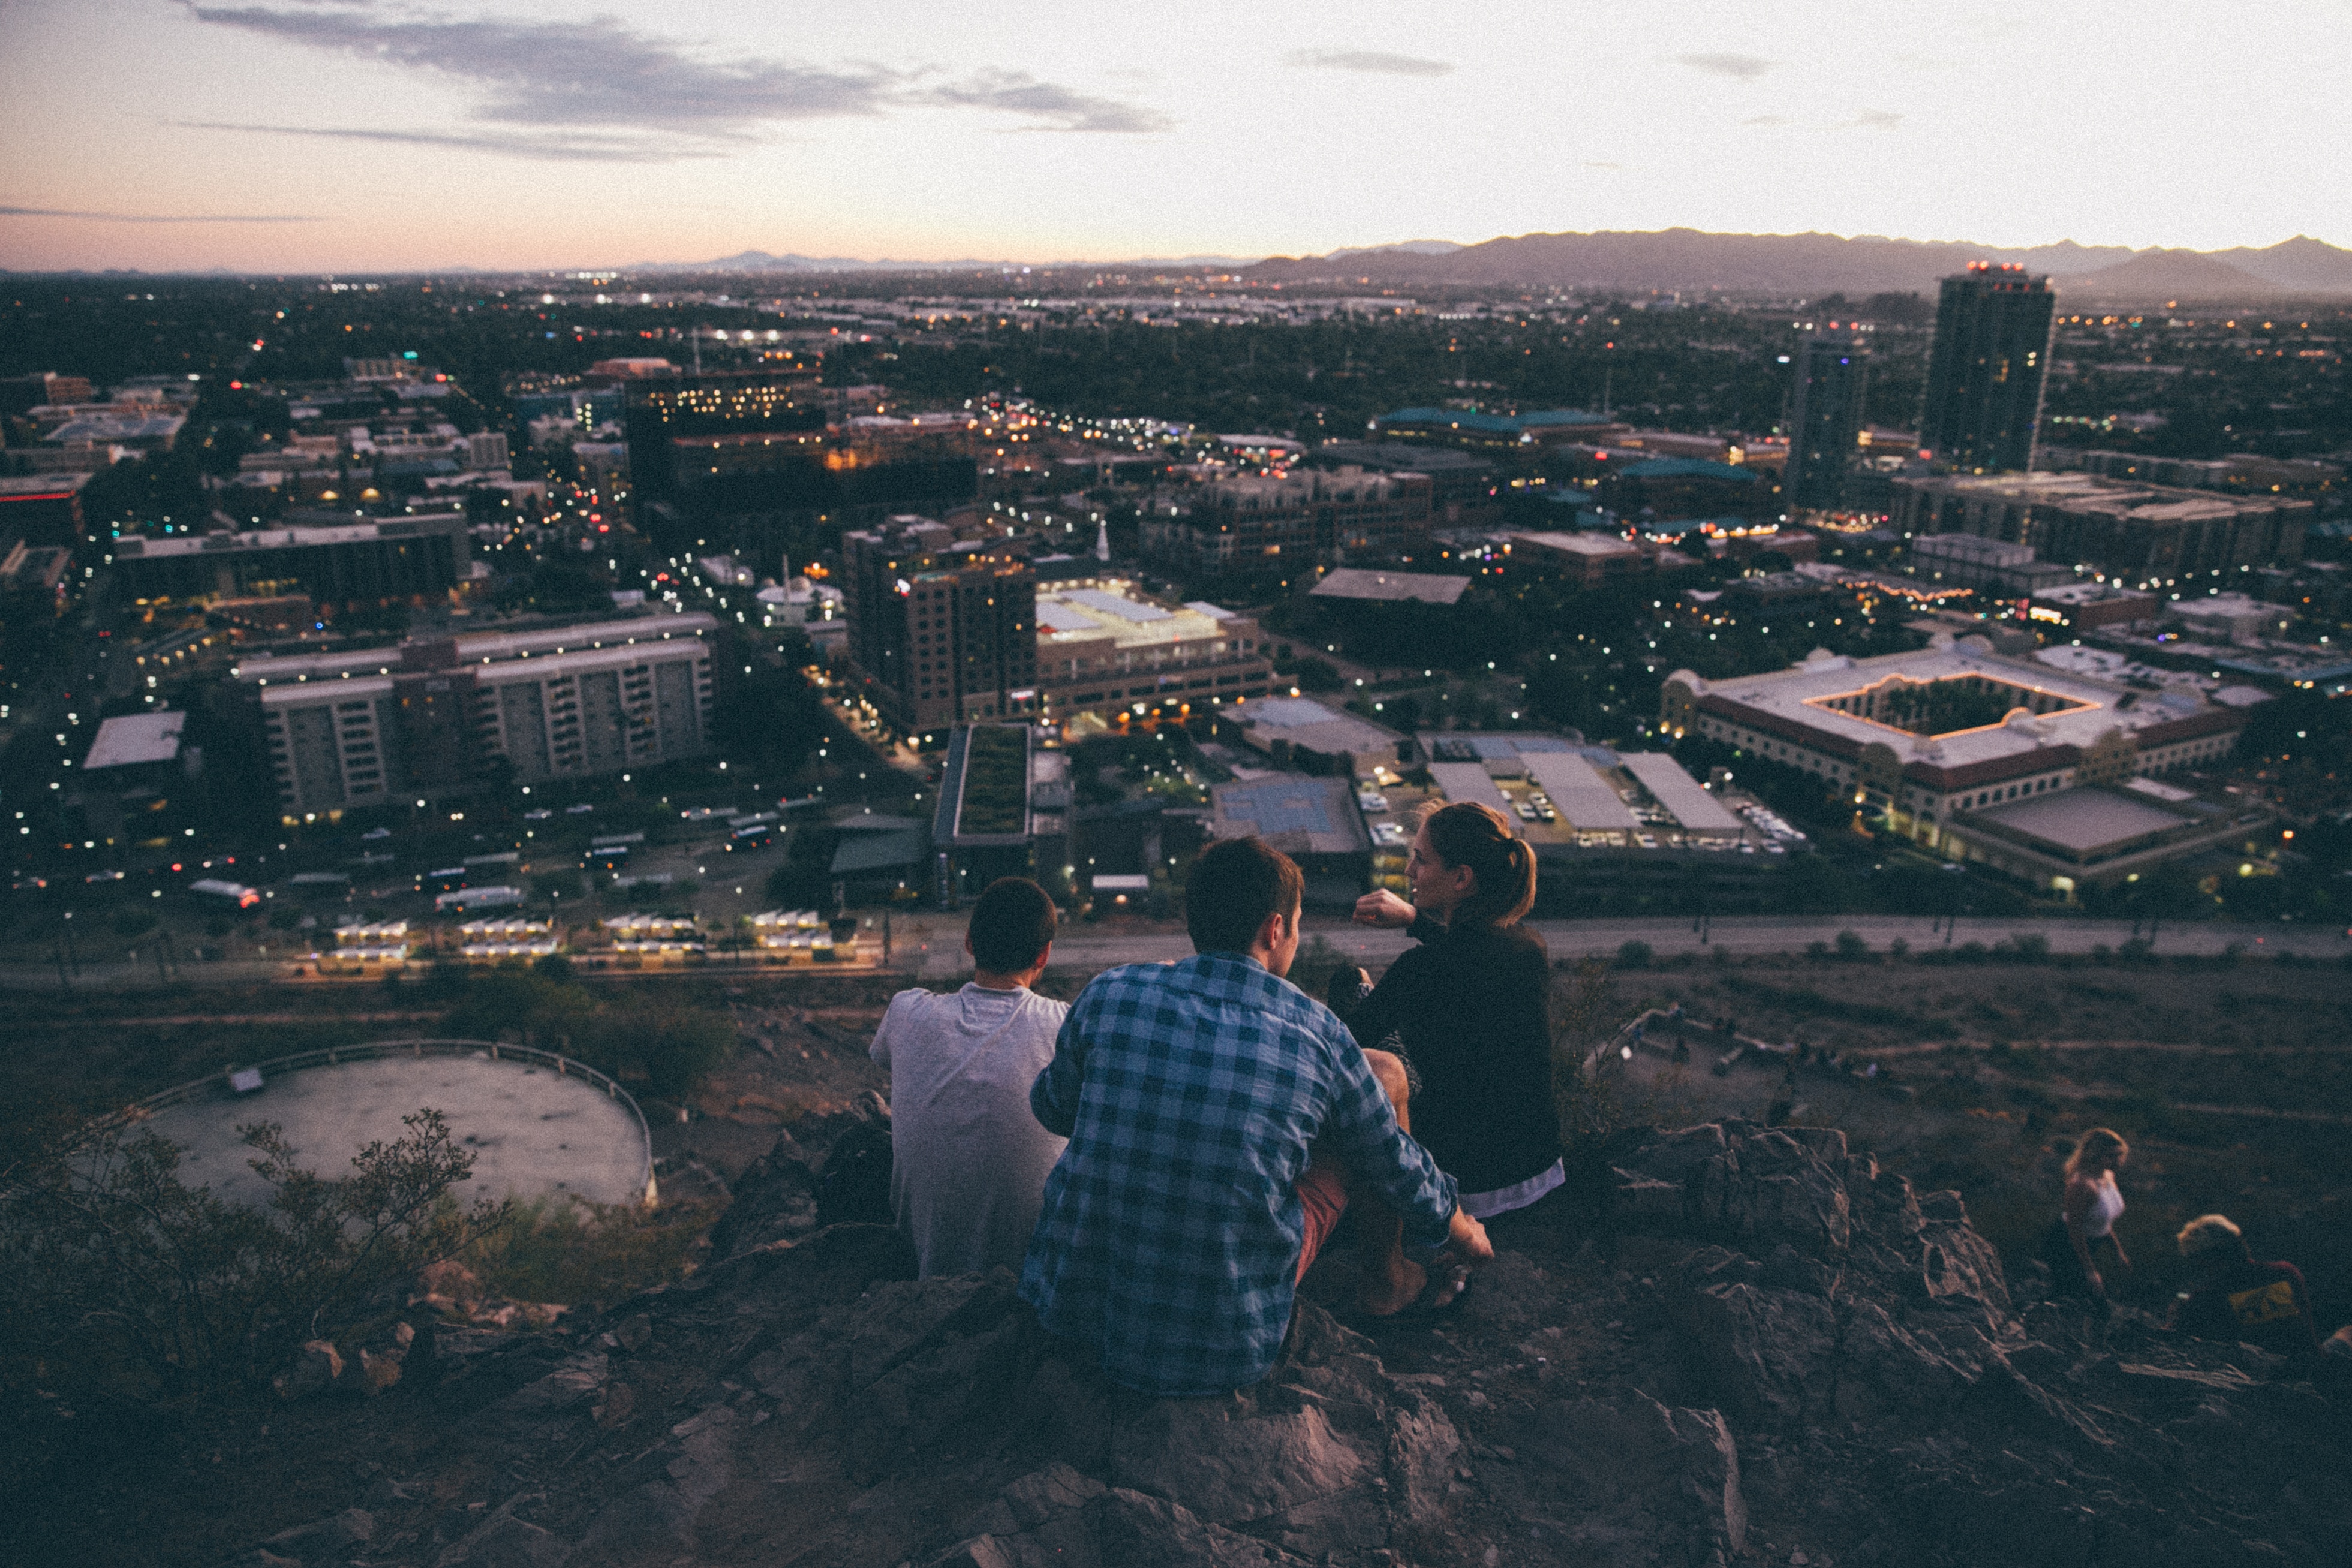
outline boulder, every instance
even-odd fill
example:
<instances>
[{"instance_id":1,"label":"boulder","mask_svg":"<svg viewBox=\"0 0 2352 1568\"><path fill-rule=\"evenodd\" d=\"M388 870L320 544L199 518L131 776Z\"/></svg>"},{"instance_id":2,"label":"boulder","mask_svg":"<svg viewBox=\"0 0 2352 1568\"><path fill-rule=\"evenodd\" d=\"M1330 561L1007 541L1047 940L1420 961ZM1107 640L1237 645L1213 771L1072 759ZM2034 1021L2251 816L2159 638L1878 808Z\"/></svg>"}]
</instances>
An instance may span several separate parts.
<instances>
[{"instance_id":1,"label":"boulder","mask_svg":"<svg viewBox=\"0 0 2352 1568\"><path fill-rule=\"evenodd\" d=\"M1748 1522L1736 1444L1718 1411L1668 1407L1634 1389L1618 1389L1603 1395L1553 1402L1538 1411L1528 1435L1527 1458L1541 1467L1561 1500L1591 1514L1570 1537L1605 1561L1641 1561L1642 1542L1626 1539L1621 1529L1631 1517L1645 1518L1654 1531L1649 1542L1669 1563L1697 1564L1746 1550Z\"/></svg>"},{"instance_id":2,"label":"boulder","mask_svg":"<svg viewBox=\"0 0 2352 1568\"><path fill-rule=\"evenodd\" d=\"M272 1379L272 1389L280 1399L290 1401L313 1396L333 1387L344 1376L344 1360L336 1346L331 1342L320 1338L305 1343L292 1364Z\"/></svg>"}]
</instances>

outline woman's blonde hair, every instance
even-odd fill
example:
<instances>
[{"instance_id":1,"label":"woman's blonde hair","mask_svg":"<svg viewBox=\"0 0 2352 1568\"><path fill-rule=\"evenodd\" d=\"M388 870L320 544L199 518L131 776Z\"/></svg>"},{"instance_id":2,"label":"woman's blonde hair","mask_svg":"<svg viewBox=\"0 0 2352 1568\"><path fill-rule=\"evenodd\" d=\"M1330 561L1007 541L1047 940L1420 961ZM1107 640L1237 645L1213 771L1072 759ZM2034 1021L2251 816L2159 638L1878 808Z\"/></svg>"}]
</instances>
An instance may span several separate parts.
<instances>
[{"instance_id":1,"label":"woman's blonde hair","mask_svg":"<svg viewBox=\"0 0 2352 1568\"><path fill-rule=\"evenodd\" d=\"M2069 1178L2093 1171L2115 1169L2127 1159L2129 1147L2126 1140L2110 1129L2095 1128L2085 1133L2065 1163L2064 1171Z\"/></svg>"},{"instance_id":2,"label":"woman's blonde hair","mask_svg":"<svg viewBox=\"0 0 2352 1568\"><path fill-rule=\"evenodd\" d=\"M1448 866L1467 866L1473 873L1475 885L1452 915L1454 923L1502 926L1517 922L1531 909L1536 892L1536 865L1532 847L1516 835L1508 820L1490 807L1475 802L1457 802L1429 810L1422 821L1439 861Z\"/></svg>"}]
</instances>

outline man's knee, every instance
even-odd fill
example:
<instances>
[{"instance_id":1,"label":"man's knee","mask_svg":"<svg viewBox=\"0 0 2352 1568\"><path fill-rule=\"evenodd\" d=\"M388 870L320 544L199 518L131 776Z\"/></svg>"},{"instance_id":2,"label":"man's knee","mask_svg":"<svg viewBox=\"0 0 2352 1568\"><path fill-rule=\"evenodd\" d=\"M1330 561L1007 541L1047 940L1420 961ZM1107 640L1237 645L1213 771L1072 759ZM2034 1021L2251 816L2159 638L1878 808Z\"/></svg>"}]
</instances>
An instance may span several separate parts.
<instances>
[{"instance_id":1,"label":"man's knee","mask_svg":"<svg viewBox=\"0 0 2352 1568\"><path fill-rule=\"evenodd\" d=\"M1377 1081L1400 1113L1405 1111L1409 1099L1409 1078L1402 1059L1392 1052L1384 1050L1367 1048L1363 1053Z\"/></svg>"}]
</instances>

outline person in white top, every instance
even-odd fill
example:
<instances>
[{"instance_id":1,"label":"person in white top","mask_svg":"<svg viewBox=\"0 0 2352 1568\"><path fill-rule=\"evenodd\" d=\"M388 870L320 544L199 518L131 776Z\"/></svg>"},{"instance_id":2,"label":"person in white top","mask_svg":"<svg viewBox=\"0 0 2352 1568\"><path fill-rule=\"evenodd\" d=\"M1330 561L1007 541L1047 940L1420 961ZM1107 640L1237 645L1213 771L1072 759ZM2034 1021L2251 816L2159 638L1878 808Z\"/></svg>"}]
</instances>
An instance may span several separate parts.
<instances>
[{"instance_id":1,"label":"person in white top","mask_svg":"<svg viewBox=\"0 0 2352 1568\"><path fill-rule=\"evenodd\" d=\"M973 980L949 996L911 988L893 998L868 1051L891 1074L892 1196L897 1225L914 1243L920 1278L983 1271L998 1264L1019 1270L1042 1205L1045 1182L1067 1142L1039 1125L1030 1106L1030 1088L1051 1060L1068 1005L1036 995L1031 988L1048 963L1058 915L1050 898L1033 881L1004 877L988 887L973 908L965 944L976 967Z\"/></svg>"},{"instance_id":2,"label":"person in white top","mask_svg":"<svg viewBox=\"0 0 2352 1568\"><path fill-rule=\"evenodd\" d=\"M2098 1127L2084 1133L2067 1162L2061 1215L2043 1238L2042 1256L2051 1268L2053 1295L2086 1297L2104 1308L2107 1302L2107 1286L2100 1267L2101 1260L2129 1271L2131 1263L2113 1228L2126 1208L2116 1174L2129 1157L2126 1141L2111 1130Z\"/></svg>"}]
</instances>

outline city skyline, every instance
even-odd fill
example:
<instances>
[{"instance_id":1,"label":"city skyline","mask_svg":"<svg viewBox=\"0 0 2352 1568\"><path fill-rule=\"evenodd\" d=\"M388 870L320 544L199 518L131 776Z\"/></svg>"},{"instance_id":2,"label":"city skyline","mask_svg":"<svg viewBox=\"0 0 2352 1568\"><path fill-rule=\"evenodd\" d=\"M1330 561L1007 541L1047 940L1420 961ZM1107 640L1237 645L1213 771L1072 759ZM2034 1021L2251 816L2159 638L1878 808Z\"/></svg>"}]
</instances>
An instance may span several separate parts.
<instances>
[{"instance_id":1,"label":"city skyline","mask_svg":"<svg viewBox=\"0 0 2352 1568\"><path fill-rule=\"evenodd\" d=\"M1044 5L1006 17L919 3L802 19L737 3L581 16L535 0L451 12L391 0L169 5L158 0L11 0L0 11L11 172L0 184L0 266L16 269L342 270L518 269L690 262L753 248L829 256L1041 262L1312 253L1416 238L1682 225L1724 232L1875 234L2009 246L2054 242L2216 249L2306 235L2352 245L2352 197L2321 177L2346 141L2316 72L2352 38L2352 18L2321 4L2286 5L2234 22L2231 50L2216 50L2187 7L1970 5L1928 16L1891 7L1700 5L1666 36L1643 16L1550 12L1448 19L1294 6L1274 19L1216 4L1167 17Z\"/></svg>"}]
</instances>

